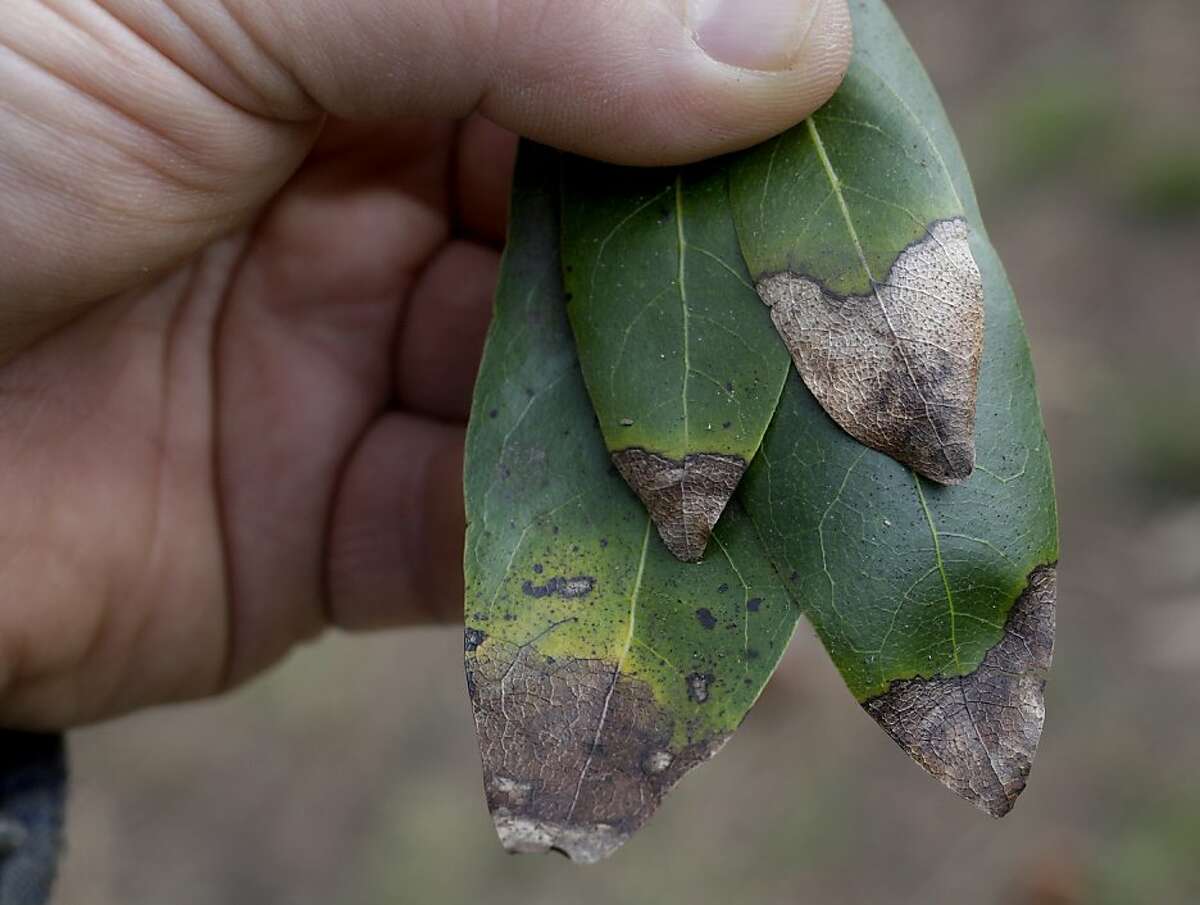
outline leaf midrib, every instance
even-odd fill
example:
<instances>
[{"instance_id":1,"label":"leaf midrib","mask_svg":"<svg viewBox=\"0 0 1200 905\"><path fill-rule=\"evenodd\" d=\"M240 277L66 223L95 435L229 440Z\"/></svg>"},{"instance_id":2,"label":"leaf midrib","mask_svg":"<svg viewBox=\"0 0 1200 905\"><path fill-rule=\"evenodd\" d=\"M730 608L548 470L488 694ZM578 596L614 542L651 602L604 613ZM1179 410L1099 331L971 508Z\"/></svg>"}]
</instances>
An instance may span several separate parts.
<instances>
[{"instance_id":1,"label":"leaf midrib","mask_svg":"<svg viewBox=\"0 0 1200 905\"><path fill-rule=\"evenodd\" d=\"M589 752L579 775L572 801L565 820L569 823L572 817L581 794L582 788L600 742L615 689L633 644L636 623L637 605L640 594L649 545L652 520L647 516L640 559L631 595L628 628L622 650L615 665Z\"/></svg>"},{"instance_id":2,"label":"leaf midrib","mask_svg":"<svg viewBox=\"0 0 1200 905\"><path fill-rule=\"evenodd\" d=\"M882 301L879 297L875 279L872 273L860 238L852 218L842 187L841 180L832 164L815 121L815 116L810 116L806 121L806 127L818 157L830 183L832 192L836 198L846 226L862 267L870 283L870 291L880 305L892 336L911 375L911 366L902 347L901 340ZM916 483L919 501L932 533L936 564L942 579L949 612L950 641L956 668L961 675L962 668L956 634L956 614L952 592L940 548L940 539L920 485L920 479L914 470L913 476ZM913 378L914 385L920 387Z\"/></svg>"},{"instance_id":3,"label":"leaf midrib","mask_svg":"<svg viewBox=\"0 0 1200 905\"><path fill-rule=\"evenodd\" d=\"M866 257L859 235L853 221L843 192L840 178L835 171L815 122L815 116L810 116L806 121L806 127L819 159L830 183L832 191L837 201L851 239L861 264L873 289L875 280Z\"/></svg>"},{"instance_id":4,"label":"leaf midrib","mask_svg":"<svg viewBox=\"0 0 1200 905\"><path fill-rule=\"evenodd\" d=\"M904 341L897 330L879 292L878 284L871 270L842 189L841 180L834 169L816 125L814 115L806 119L806 126L819 158L830 182L833 193L836 197L849 234L869 284L868 291L878 304L893 341L913 385L924 406L929 424L941 447L943 456L945 456L945 442L941 435L937 422L932 413L929 401L926 397L904 346Z\"/></svg>"},{"instance_id":5,"label":"leaf midrib","mask_svg":"<svg viewBox=\"0 0 1200 905\"><path fill-rule=\"evenodd\" d=\"M690 451L690 430L688 404L688 384L691 371L690 358L690 318L685 279L687 242L684 229L684 218L682 172L676 174L674 186L675 197L678 255L677 283L681 302L682 313L683 353L682 409L683 415L684 445L685 451Z\"/></svg>"},{"instance_id":6,"label":"leaf midrib","mask_svg":"<svg viewBox=\"0 0 1200 905\"><path fill-rule=\"evenodd\" d=\"M941 549L940 534L926 499L919 475L914 470L912 473L919 503L931 533L936 565L941 578L947 602L950 630L950 640L955 666L960 675L963 671L957 639L957 615L950 583Z\"/></svg>"}]
</instances>

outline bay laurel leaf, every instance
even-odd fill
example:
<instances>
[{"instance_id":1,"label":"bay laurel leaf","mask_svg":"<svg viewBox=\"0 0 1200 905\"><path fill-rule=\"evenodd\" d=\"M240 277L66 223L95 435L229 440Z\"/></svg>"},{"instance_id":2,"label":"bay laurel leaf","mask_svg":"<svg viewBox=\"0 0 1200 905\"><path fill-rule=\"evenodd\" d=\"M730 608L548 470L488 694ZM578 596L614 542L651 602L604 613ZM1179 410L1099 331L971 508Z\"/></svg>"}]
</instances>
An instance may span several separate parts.
<instances>
[{"instance_id":1,"label":"bay laurel leaf","mask_svg":"<svg viewBox=\"0 0 1200 905\"><path fill-rule=\"evenodd\" d=\"M730 213L725 165L721 160L675 170L617 168L566 155L562 170L562 252L569 313L585 381L614 464L644 503L669 550L682 560L696 562L705 552L711 532L757 449L777 404L789 363L745 269Z\"/></svg>"},{"instance_id":2,"label":"bay laurel leaf","mask_svg":"<svg viewBox=\"0 0 1200 905\"><path fill-rule=\"evenodd\" d=\"M1042 690L1053 648L1058 532L1052 472L1026 337L1011 289L981 221L964 162L937 95L881 0L853 0L857 50L845 88L805 125L741 155L677 170L633 170L590 163L526 143L520 153L496 310L476 389L467 443L466 664L489 805L503 844L513 851L561 850L580 862L604 858L641 826L683 774L712 755L736 729L768 680L801 614L808 618L857 701L912 758L956 793L993 815L1006 814L1024 787L1045 718Z\"/></svg>"},{"instance_id":3,"label":"bay laurel leaf","mask_svg":"<svg viewBox=\"0 0 1200 905\"><path fill-rule=\"evenodd\" d=\"M757 289L807 386L831 417L854 438L911 466L930 479L949 484L967 480L974 466L975 406L983 336L983 282L970 248L966 203L950 173L947 157L955 152L941 147L928 126L929 116L945 117L939 106L916 104L878 50L908 46L882 2L871 0L854 9L856 25L870 18L877 27L856 32L856 50L844 83L834 97L804 123L740 156L729 168L734 215L741 244ZM906 65L921 71L913 55Z\"/></svg>"},{"instance_id":4,"label":"bay laurel leaf","mask_svg":"<svg viewBox=\"0 0 1200 905\"><path fill-rule=\"evenodd\" d=\"M512 851L561 850L580 862L596 861L612 852L652 814L662 797L688 770L710 757L736 729L761 691L790 639L800 615L757 540L756 530L735 500L722 518L702 563L681 563L660 540L643 506L613 467L588 399L566 316L559 265L557 156L554 152L526 143L519 154L512 204L512 220L494 316L476 390L467 442L466 664L489 805L503 844Z\"/></svg>"},{"instance_id":5,"label":"bay laurel leaf","mask_svg":"<svg viewBox=\"0 0 1200 905\"><path fill-rule=\"evenodd\" d=\"M1025 784L1044 719L1042 689L1053 646L1058 530L1052 471L1027 341L1011 287L982 223L965 164L935 91L885 4L877 0L852 2L857 46L850 73L866 73L897 118L921 124L906 150L928 163L927 176L911 175L907 165L886 166L885 151L865 151L864 159L882 168L871 192L920 213L906 222L893 205L880 204L859 221L880 227L874 269L899 252L902 271L910 250L932 242L968 244L949 253L963 260L960 273L978 267L985 315L970 322L983 325L974 434L976 468L970 479L948 487L925 480L917 461L903 463L855 441L821 410L829 411L808 374L790 380L758 456L741 486L740 497L789 592L816 629L854 696L911 757L954 791L995 816L1007 813ZM878 115L871 120L857 99L851 109L836 98L816 119L832 110L844 118L881 124L882 131L847 123L841 139L883 147L901 126ZM844 294L860 292L865 278L856 251L821 252L822 278ZM840 334L839 342L865 343L862 323ZM853 185L864 185L872 174L841 166ZM928 191L910 191L910 180L930 182ZM798 173L822 169L809 158ZM838 134L831 122L825 141Z\"/></svg>"}]
</instances>

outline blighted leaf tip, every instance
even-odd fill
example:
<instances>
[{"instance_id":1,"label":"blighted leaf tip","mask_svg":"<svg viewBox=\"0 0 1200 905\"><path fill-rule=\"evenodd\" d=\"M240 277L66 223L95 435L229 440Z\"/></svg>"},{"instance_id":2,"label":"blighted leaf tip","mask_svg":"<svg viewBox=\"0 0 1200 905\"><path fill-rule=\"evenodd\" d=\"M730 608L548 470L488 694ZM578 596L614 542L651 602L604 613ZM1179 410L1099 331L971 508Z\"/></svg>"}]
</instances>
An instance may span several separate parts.
<instances>
[{"instance_id":1,"label":"blighted leaf tip","mask_svg":"<svg viewBox=\"0 0 1200 905\"><path fill-rule=\"evenodd\" d=\"M597 863L610 855L626 841L626 835L606 824L594 824L590 826L568 825L543 821L498 812L493 814L497 834L504 848L513 854L538 854L554 851L562 853L574 862L588 864Z\"/></svg>"},{"instance_id":2,"label":"blighted leaf tip","mask_svg":"<svg viewBox=\"0 0 1200 905\"><path fill-rule=\"evenodd\" d=\"M610 855L652 815L663 797L685 773L717 752L729 734L720 732L678 744L675 715L662 707L649 683L623 673L619 665L600 659L542 655L536 648L537 638L519 646L490 639L467 652L467 677L482 754L485 792L499 838L506 849L515 853L561 852L576 862L593 863Z\"/></svg>"},{"instance_id":3,"label":"blighted leaf tip","mask_svg":"<svg viewBox=\"0 0 1200 905\"><path fill-rule=\"evenodd\" d=\"M644 503L666 547L676 558L685 562L696 562L702 558L713 530L746 469L746 462L741 457L708 453L694 453L677 460L635 448L612 453L612 460L624 479Z\"/></svg>"},{"instance_id":4,"label":"blighted leaf tip","mask_svg":"<svg viewBox=\"0 0 1200 905\"><path fill-rule=\"evenodd\" d=\"M949 485L967 480L974 468L974 425L984 326L982 276L970 250L966 220L955 218L932 223L923 238L901 251L884 280L873 280L871 293L841 298L812 277L787 271L766 276L758 282L757 289L807 386L828 414L852 437L910 466L929 479Z\"/></svg>"},{"instance_id":5,"label":"blighted leaf tip","mask_svg":"<svg viewBox=\"0 0 1200 905\"><path fill-rule=\"evenodd\" d=\"M896 681L886 693L865 701L864 708L917 763L954 792L996 818L1007 814L1024 788L1040 738L1045 714L1043 690L1052 655L1055 619L1056 567L1043 565L1031 573L1027 587L1013 606L1002 639L989 651L978 668L968 675Z\"/></svg>"}]
</instances>

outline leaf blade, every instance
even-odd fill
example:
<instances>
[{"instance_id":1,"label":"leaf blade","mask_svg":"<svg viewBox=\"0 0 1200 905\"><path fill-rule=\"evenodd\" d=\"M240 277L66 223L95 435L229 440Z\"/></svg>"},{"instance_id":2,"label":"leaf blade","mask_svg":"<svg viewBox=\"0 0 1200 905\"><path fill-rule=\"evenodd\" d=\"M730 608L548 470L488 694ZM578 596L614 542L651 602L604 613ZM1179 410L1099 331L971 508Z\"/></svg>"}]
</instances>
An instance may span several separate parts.
<instances>
[{"instance_id":1,"label":"leaf blade","mask_svg":"<svg viewBox=\"0 0 1200 905\"><path fill-rule=\"evenodd\" d=\"M677 779L719 749L757 698L800 617L756 542L753 527L735 501L714 534L714 554L698 565L681 563L661 544L641 503L612 469L574 356L557 260L557 204L553 152L526 144L519 155L510 239L469 427L466 481L468 525L465 655L468 686L481 747L486 795L502 843L512 851L562 850L578 861L595 861L609 854L645 821Z\"/></svg>"},{"instance_id":2,"label":"leaf blade","mask_svg":"<svg viewBox=\"0 0 1200 905\"><path fill-rule=\"evenodd\" d=\"M1041 690L1053 646L1054 566L1058 557L1057 517L1051 466L1024 328L1003 268L981 225L962 158L932 89L881 2L854 4L858 51L878 68L888 61L887 81L906 91L931 136L940 136L940 155L971 220L969 242L984 285L985 337L979 382L976 472L970 481L952 487L929 483L890 457L859 445L829 418L798 376L790 380L759 454L738 493L794 599L812 623L853 694L903 749L946 785L995 816L1007 812L1025 783L1044 718ZM1013 674L1013 682L997 682L997 659ZM1035 644L1020 636L1035 626Z\"/></svg>"},{"instance_id":3,"label":"leaf blade","mask_svg":"<svg viewBox=\"0 0 1200 905\"><path fill-rule=\"evenodd\" d=\"M643 508L611 470L574 362L553 257L553 192L543 178L553 159L525 165L514 197L538 195L538 204L514 210L514 230L473 416L468 486L469 519L467 665L490 805L505 844L519 850L563 849L582 861L604 856L636 829L681 774L716 751L755 699L803 608L856 697L901 747L945 784L994 815L1005 813L1023 787L1045 716L1041 690L1053 647L1053 566L1058 553L1053 481L1024 332L1002 268L982 229L964 165L936 98L908 49L900 54L885 6L862 2L855 5L861 53L878 68L901 67L886 76L923 118L972 227L967 238L985 286L987 354L980 363L978 467L971 481L951 488L927 483L894 460L855 442L828 417L797 376L787 378L776 417L700 565L682 565L651 535ZM554 700L555 688L579 691L567 716L537 707L537 699ZM525 719L504 716L517 675ZM513 410L489 427L492 390ZM532 765L549 763L556 781L534 787ZM582 496L563 489L567 475L582 475ZM516 739L517 761L507 760L499 739ZM771 157L771 180L787 174L779 156ZM515 288L530 279L539 290L525 295ZM540 223L530 236L515 227Z\"/></svg>"},{"instance_id":4,"label":"leaf blade","mask_svg":"<svg viewBox=\"0 0 1200 905\"><path fill-rule=\"evenodd\" d=\"M647 507L669 549L682 560L697 561L704 552L711 530L757 449L773 411L787 371L787 357L772 334L744 266L729 211L724 168L716 162L675 170L631 170L567 157L563 169L563 258L570 317L587 386L614 463Z\"/></svg>"},{"instance_id":5,"label":"leaf blade","mask_svg":"<svg viewBox=\"0 0 1200 905\"><path fill-rule=\"evenodd\" d=\"M739 158L730 172L734 214L742 247L759 291L804 380L832 418L859 441L887 453L942 484L965 481L973 469L975 404L983 329L982 282L967 241L964 204L926 124L870 63L870 37L855 55L844 83L829 103L800 126ZM877 8L860 7L857 18L878 15ZM898 28L886 40L904 42ZM796 174L793 180L778 179L780 173Z\"/></svg>"}]
</instances>

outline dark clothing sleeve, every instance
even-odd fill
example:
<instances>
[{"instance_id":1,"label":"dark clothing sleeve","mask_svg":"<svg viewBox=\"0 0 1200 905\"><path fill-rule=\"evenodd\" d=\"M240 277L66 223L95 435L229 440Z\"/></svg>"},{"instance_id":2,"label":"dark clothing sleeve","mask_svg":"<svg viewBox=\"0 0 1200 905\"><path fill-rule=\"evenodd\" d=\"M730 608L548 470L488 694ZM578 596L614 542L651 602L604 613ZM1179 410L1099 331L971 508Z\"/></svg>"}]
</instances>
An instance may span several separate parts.
<instances>
[{"instance_id":1,"label":"dark clothing sleeve","mask_svg":"<svg viewBox=\"0 0 1200 905\"><path fill-rule=\"evenodd\" d=\"M61 845L67 774L64 743L61 735L41 735L0 730L0 905L44 905L49 899Z\"/></svg>"}]
</instances>

